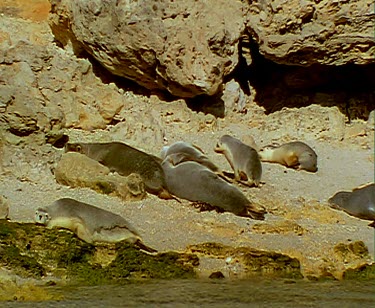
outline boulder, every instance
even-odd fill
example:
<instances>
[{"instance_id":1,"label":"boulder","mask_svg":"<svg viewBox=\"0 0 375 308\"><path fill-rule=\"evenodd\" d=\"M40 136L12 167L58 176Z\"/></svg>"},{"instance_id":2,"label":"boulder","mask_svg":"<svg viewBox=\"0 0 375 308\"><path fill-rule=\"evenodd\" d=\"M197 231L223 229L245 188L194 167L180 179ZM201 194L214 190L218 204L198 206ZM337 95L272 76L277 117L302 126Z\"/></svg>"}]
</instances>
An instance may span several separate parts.
<instances>
[{"instance_id":1,"label":"boulder","mask_svg":"<svg viewBox=\"0 0 375 308\"><path fill-rule=\"evenodd\" d=\"M7 198L2 195L0 195L0 220L3 219L8 219L9 217L9 204Z\"/></svg>"},{"instance_id":2,"label":"boulder","mask_svg":"<svg viewBox=\"0 0 375 308\"><path fill-rule=\"evenodd\" d=\"M72 187L87 187L104 194L108 194L118 196L124 200L142 200L146 195L144 184L140 176L136 174L131 174L127 177L121 176L116 173L110 173L110 171L107 167L92 159L82 154L73 152L69 152L64 154L55 169L55 178L58 183Z\"/></svg>"},{"instance_id":3,"label":"boulder","mask_svg":"<svg viewBox=\"0 0 375 308\"><path fill-rule=\"evenodd\" d=\"M354 64L367 64L375 62L374 54L375 50L374 31L374 16L373 1L369 0L350 1L340 0L326 0L320 1L302 0L294 0L288 1L282 0L270 1L259 0L251 2L247 17L246 28L259 46L260 53L270 60L281 64L309 66L313 64L335 65Z\"/></svg>"},{"instance_id":4,"label":"boulder","mask_svg":"<svg viewBox=\"0 0 375 308\"><path fill-rule=\"evenodd\" d=\"M219 90L225 76L232 72L238 62L238 44L244 28L244 13L242 1L238 1L212 0L198 2L193 0L172 2L163 0L157 2L148 0L134 2L122 1L77 1L65 0L59 1L51 0L50 26L57 40L65 47L79 53L83 50L89 53L113 74L128 78L149 89L166 90L176 96L188 98L202 94L213 95Z\"/></svg>"}]
</instances>

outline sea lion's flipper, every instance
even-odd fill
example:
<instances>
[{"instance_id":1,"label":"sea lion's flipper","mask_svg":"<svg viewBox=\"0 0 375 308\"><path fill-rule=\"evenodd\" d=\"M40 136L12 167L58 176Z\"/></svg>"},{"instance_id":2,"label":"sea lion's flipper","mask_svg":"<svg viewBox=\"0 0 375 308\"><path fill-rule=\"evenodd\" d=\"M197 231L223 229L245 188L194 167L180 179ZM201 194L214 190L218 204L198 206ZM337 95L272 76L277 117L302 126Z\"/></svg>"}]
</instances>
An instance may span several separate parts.
<instances>
[{"instance_id":1,"label":"sea lion's flipper","mask_svg":"<svg viewBox=\"0 0 375 308\"><path fill-rule=\"evenodd\" d=\"M288 155L285 155L285 161L287 166L291 168L293 168L299 170L300 166L299 159L298 161L298 157L293 151L292 153L288 153Z\"/></svg>"},{"instance_id":2,"label":"sea lion's flipper","mask_svg":"<svg viewBox=\"0 0 375 308\"><path fill-rule=\"evenodd\" d=\"M225 177L232 179L234 179L234 173L224 171L222 172Z\"/></svg>"},{"instance_id":3,"label":"sea lion's flipper","mask_svg":"<svg viewBox=\"0 0 375 308\"><path fill-rule=\"evenodd\" d=\"M170 192L165 189L161 191L158 195L159 198L167 200L172 199L176 200L177 202L181 203L181 201L170 193Z\"/></svg>"},{"instance_id":4,"label":"sea lion's flipper","mask_svg":"<svg viewBox=\"0 0 375 308\"><path fill-rule=\"evenodd\" d=\"M202 150L204 149L202 149L198 146L194 144L192 144L192 146L203 154L204 154L206 153Z\"/></svg>"},{"instance_id":5,"label":"sea lion's flipper","mask_svg":"<svg viewBox=\"0 0 375 308\"><path fill-rule=\"evenodd\" d=\"M248 178L245 172L241 171L239 171L239 178L240 176L239 182L243 181L247 181L248 179Z\"/></svg>"},{"instance_id":6,"label":"sea lion's flipper","mask_svg":"<svg viewBox=\"0 0 375 308\"><path fill-rule=\"evenodd\" d=\"M256 186L253 180L251 183L250 181L246 181L241 180L237 181L237 182L243 185L248 187L252 187Z\"/></svg>"},{"instance_id":7,"label":"sea lion's flipper","mask_svg":"<svg viewBox=\"0 0 375 308\"><path fill-rule=\"evenodd\" d=\"M247 209L247 213L248 215L246 216L256 220L264 220L265 218L265 216L266 212L253 210L249 209Z\"/></svg>"},{"instance_id":8,"label":"sea lion's flipper","mask_svg":"<svg viewBox=\"0 0 375 308\"><path fill-rule=\"evenodd\" d=\"M234 182L234 181L226 176L225 176L224 172L220 172L222 173L216 173L218 176L227 182L233 184Z\"/></svg>"},{"instance_id":9,"label":"sea lion's flipper","mask_svg":"<svg viewBox=\"0 0 375 308\"><path fill-rule=\"evenodd\" d=\"M215 210L218 212L219 212L218 208L213 206L208 203L199 201L194 201L196 202L192 202L191 205L198 209L199 209L200 212L206 211L210 211ZM223 212L222 208L221 211L222 212Z\"/></svg>"},{"instance_id":10,"label":"sea lion's flipper","mask_svg":"<svg viewBox=\"0 0 375 308\"><path fill-rule=\"evenodd\" d=\"M137 240L134 244L134 246L145 252L149 254L154 254L158 252L157 250L152 248L148 246L147 246L139 240Z\"/></svg>"},{"instance_id":11,"label":"sea lion's flipper","mask_svg":"<svg viewBox=\"0 0 375 308\"><path fill-rule=\"evenodd\" d=\"M266 209L262 206L256 207L252 204L249 204L246 208L246 216L244 217L249 217L256 220L264 220L265 218L265 214L267 214L267 213Z\"/></svg>"}]
</instances>

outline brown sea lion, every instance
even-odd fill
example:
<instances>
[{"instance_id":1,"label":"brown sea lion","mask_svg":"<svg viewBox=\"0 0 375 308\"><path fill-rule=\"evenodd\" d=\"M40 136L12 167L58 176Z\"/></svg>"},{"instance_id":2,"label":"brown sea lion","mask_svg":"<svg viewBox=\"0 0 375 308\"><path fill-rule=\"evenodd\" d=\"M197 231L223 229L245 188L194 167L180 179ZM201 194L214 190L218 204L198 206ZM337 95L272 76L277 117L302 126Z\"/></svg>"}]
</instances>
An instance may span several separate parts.
<instances>
[{"instance_id":1,"label":"brown sea lion","mask_svg":"<svg viewBox=\"0 0 375 308\"><path fill-rule=\"evenodd\" d=\"M263 148L259 151L259 155L261 160L267 162L273 162L277 163L299 170L304 170L312 172L316 172L318 170L317 165L317 155L311 147L304 143L299 141L295 141L281 145L270 145Z\"/></svg>"}]
</instances>

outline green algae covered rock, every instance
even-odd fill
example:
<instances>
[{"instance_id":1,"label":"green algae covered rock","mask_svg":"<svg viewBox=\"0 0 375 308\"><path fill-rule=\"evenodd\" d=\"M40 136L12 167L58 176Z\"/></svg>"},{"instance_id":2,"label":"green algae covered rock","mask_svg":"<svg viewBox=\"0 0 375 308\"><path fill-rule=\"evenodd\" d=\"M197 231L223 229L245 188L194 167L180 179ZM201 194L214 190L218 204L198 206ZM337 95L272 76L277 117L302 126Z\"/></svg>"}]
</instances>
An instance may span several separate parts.
<instances>
[{"instance_id":1,"label":"green algae covered rock","mask_svg":"<svg viewBox=\"0 0 375 308\"><path fill-rule=\"evenodd\" d=\"M346 270L343 275L343 279L348 280L354 280L375 281L375 263L371 264L364 264L355 268L351 268Z\"/></svg>"},{"instance_id":2,"label":"green algae covered rock","mask_svg":"<svg viewBox=\"0 0 375 308\"><path fill-rule=\"evenodd\" d=\"M299 260L280 253L255 249L248 247L237 247L237 248L216 243L202 243L204 244L192 245L187 248L189 252L202 256L220 259L225 259L229 263L237 263L242 265L247 277L258 275L285 278L291 278L296 279L303 278L301 271Z\"/></svg>"},{"instance_id":3,"label":"green algae covered rock","mask_svg":"<svg viewBox=\"0 0 375 308\"><path fill-rule=\"evenodd\" d=\"M194 267L199 263L198 257L192 254L183 254L172 252L150 255L125 242L114 244L105 244L97 245L89 244L79 239L70 231L51 229L29 223L23 224L0 220L0 265L10 270L15 274L23 277L39 279L47 275L53 277L65 279L71 283L88 284L92 285L106 283L117 283L133 278L191 278L195 277Z\"/></svg>"}]
</instances>

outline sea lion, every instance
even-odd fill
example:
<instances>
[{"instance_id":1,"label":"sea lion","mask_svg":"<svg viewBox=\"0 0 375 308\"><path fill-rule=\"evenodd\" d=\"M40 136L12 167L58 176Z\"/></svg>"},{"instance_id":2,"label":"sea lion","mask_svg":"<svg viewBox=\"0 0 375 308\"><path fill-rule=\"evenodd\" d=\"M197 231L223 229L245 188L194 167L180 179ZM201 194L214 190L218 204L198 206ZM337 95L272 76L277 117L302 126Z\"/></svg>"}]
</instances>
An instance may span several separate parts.
<instances>
[{"instance_id":1,"label":"sea lion","mask_svg":"<svg viewBox=\"0 0 375 308\"><path fill-rule=\"evenodd\" d=\"M166 180L169 191L177 197L195 202L204 202L210 205L225 211L231 212L238 216L247 217L260 220L264 220L264 216L266 212L263 208L257 209L243 194L238 188L224 180L205 166L193 161L188 161L176 164L174 160L178 161L180 153L168 155L162 164L166 176Z\"/></svg>"},{"instance_id":2,"label":"sea lion","mask_svg":"<svg viewBox=\"0 0 375 308\"><path fill-rule=\"evenodd\" d=\"M224 155L231 166L234 172L235 180L239 182L248 186L259 186L261 178L262 172L262 168L259 156L256 150L249 146L243 143L239 140L231 136L227 135L223 135L219 140L215 148L215 152L224 154Z\"/></svg>"},{"instance_id":3,"label":"sea lion","mask_svg":"<svg viewBox=\"0 0 375 308\"><path fill-rule=\"evenodd\" d=\"M146 246L142 242L141 237L134 227L121 216L89 204L85 203L69 198L61 198L45 208L37 208L35 215L35 222L44 225L49 229L56 228L62 228L70 230L76 234L81 239L89 243L102 242L113 243L123 241L135 244L140 248L149 252L155 252L156 250Z\"/></svg>"},{"instance_id":4,"label":"sea lion","mask_svg":"<svg viewBox=\"0 0 375 308\"><path fill-rule=\"evenodd\" d=\"M353 192L343 191L339 192L327 200L332 208L342 210L351 215L361 219L368 220L374 220L369 226L375 227L375 184L373 183L366 186L360 188L356 188L351 191Z\"/></svg>"},{"instance_id":5,"label":"sea lion","mask_svg":"<svg viewBox=\"0 0 375 308\"><path fill-rule=\"evenodd\" d=\"M118 142L110 142L108 143L67 143L65 146L65 152L78 152L87 156L95 160L108 167L112 172L116 172L123 176L127 176L132 173L136 173L140 175L145 185L145 188L147 192L158 195L161 199L169 199L173 198L168 191L166 186L164 172L160 164L162 159L146 153L132 147L124 143Z\"/></svg>"},{"instance_id":6,"label":"sea lion","mask_svg":"<svg viewBox=\"0 0 375 308\"><path fill-rule=\"evenodd\" d=\"M267 162L272 162L279 163L288 167L291 167L298 170L304 170L312 172L316 172L318 170L317 165L317 155L311 147L304 143L299 141L291 142L281 145L269 145L263 148L259 151L259 155L261 160Z\"/></svg>"},{"instance_id":7,"label":"sea lion","mask_svg":"<svg viewBox=\"0 0 375 308\"><path fill-rule=\"evenodd\" d=\"M169 146L163 146L160 156L164 160L166 156L179 153L184 154L179 156L180 157L180 161L175 160L175 164L185 161L194 161L205 166L214 172L218 174L223 174L219 167L209 160L209 159L205 154L202 149L197 146L187 142L179 141L174 143Z\"/></svg>"}]
</instances>

